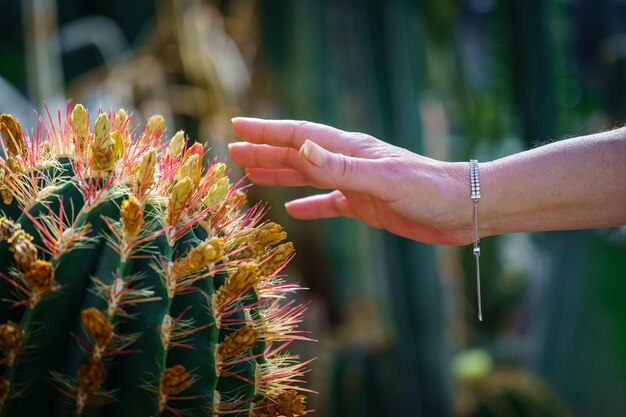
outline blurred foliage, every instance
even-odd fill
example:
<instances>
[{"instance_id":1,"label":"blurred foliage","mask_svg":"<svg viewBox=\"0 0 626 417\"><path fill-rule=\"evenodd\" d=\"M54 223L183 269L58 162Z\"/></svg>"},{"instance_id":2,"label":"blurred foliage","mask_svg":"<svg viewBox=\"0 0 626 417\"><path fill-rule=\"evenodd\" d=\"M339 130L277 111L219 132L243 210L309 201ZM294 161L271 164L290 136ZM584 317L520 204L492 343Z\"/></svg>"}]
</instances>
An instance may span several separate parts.
<instances>
[{"instance_id":1,"label":"blurred foliage","mask_svg":"<svg viewBox=\"0 0 626 417\"><path fill-rule=\"evenodd\" d=\"M171 124L206 139L220 155L231 138L228 121L232 115L307 119L369 134L427 156L447 160L489 160L560 138L603 130L626 123L626 3L619 0L443 0L433 1L321 0L317 1L195 0L86 1L57 0L59 28L86 22L88 16L105 16L119 28L130 48L110 58L92 43L67 49L62 58L64 81L71 95L88 102L123 105L142 113L162 112ZM298 223L285 217L282 201L316 191L255 187L249 195L272 202L272 216L285 224L299 251L294 263L316 296L309 316L315 336L322 340L308 355L320 357L311 378L320 395L310 400L320 416L428 416L504 414L463 414L453 408L469 387L451 371L453 354L481 345L495 362L484 383L507 388L506 392L494 390L480 401L518 404L517 398L540 389L547 403L560 399L575 416L626 416L626 305L623 301L626 272L626 242L624 228L602 231L580 231L492 237L482 240L484 323L476 322L474 261L468 248L437 248L408 241L345 219ZM31 73L47 70L28 66L24 57L28 38L21 18L6 19L0 30L0 75L28 96ZM5 16L20 16L27 1L12 0L2 6ZM520 406L504 415L541 415L536 409Z\"/></svg>"},{"instance_id":2,"label":"blurred foliage","mask_svg":"<svg viewBox=\"0 0 626 417\"><path fill-rule=\"evenodd\" d=\"M210 2L195 0L178 1L172 0L159 0L153 26L145 35L145 39L132 55L76 79L70 87L69 94L73 97L86 97L102 105L113 102L138 110L143 114L160 113L176 125L184 127L187 133L211 144L213 148L223 154L225 150L224 138L230 133L230 118L238 111L249 83L249 74L242 52L226 29L227 15ZM233 19L250 19L251 7L243 7L234 11ZM240 31L238 35L245 37L251 36Z\"/></svg>"},{"instance_id":3,"label":"blurred foliage","mask_svg":"<svg viewBox=\"0 0 626 417\"><path fill-rule=\"evenodd\" d=\"M604 39L625 29L623 20L613 19L613 27L599 35L598 30L619 6L618 2L538 0L508 2L481 0L422 2L347 1L300 4L273 2L260 7L264 46L261 56L272 71L261 79L271 84L269 105L259 111L264 116L310 119L349 130L364 131L382 139L437 158L459 160L475 156L484 161L566 136L583 134L614 126L620 119L623 90L618 41L603 47ZM378 415L393 412L397 415L447 415L450 397L462 395L461 385L451 384L445 372L449 351L479 345L489 348L497 364L507 364L506 375L518 377L525 384L510 383L505 391L494 391L494 399L502 394L513 408L526 394L523 384L547 385L579 415L620 415L625 406L617 394L625 386L615 369L625 355L609 347L619 343L624 312L613 306L614 321L602 316L593 302L580 303L589 292L585 285L594 280L619 288L608 276L624 276L625 265L615 260L604 274L590 265L603 264L611 251L602 249L581 257L590 240L607 242L598 232L572 232L494 237L483 240L483 295L486 323L475 321L475 279L470 251L444 248L437 251L378 232L364 231L350 221L334 220L319 226L298 226L318 236L306 254L319 253L331 262L332 270L309 269L314 285L332 289L331 306L342 328L351 325L354 305L369 305L387 328L383 351L357 337L334 345L330 415ZM567 407L548 405L559 400L545 394L546 413L521 406L499 414L480 413L475 415L565 415ZM591 361L604 364L594 377L610 381L598 391L586 387L584 360ZM575 347L583 335L574 330L585 323L596 325L582 350ZM444 390L445 395L424 395L425 383ZM445 325L448 333L434 332L432 325ZM582 17L587 15L599 19L592 26ZM487 376L496 384L503 381L497 374ZM624 259L624 247L613 248ZM295 195L290 192L280 192L283 198ZM574 255L565 248L578 247ZM557 363L563 374L553 372Z\"/></svg>"},{"instance_id":4,"label":"blurred foliage","mask_svg":"<svg viewBox=\"0 0 626 417\"><path fill-rule=\"evenodd\" d=\"M520 369L513 367L502 367L491 372L479 380L465 382L459 394L457 415L464 417L513 417L517 416L550 417L567 417L571 415L563 405L554 399L543 384Z\"/></svg>"},{"instance_id":5,"label":"blurred foliage","mask_svg":"<svg viewBox=\"0 0 626 417\"><path fill-rule=\"evenodd\" d=\"M455 415L462 417L504 417L523 416L546 417L567 417L571 415L565 406L555 399L546 385L517 367L502 364L494 369L493 360L487 351L480 349L474 349L459 353L454 359L452 368L456 378L460 381L460 387L455 399Z\"/></svg>"},{"instance_id":6,"label":"blurred foliage","mask_svg":"<svg viewBox=\"0 0 626 417\"><path fill-rule=\"evenodd\" d=\"M328 309L332 311L339 329L351 329L355 334L354 317L368 310L375 313L366 315L373 328L383 327L385 332L374 332L377 337L339 337L337 330L326 337L333 340L329 363L333 370L328 383L321 386L321 397L331 399L331 403L313 406L323 415L363 416L393 413L398 416L435 415L444 416L450 413L447 375L444 364L446 349L443 338L438 279L435 270L433 248L369 229L353 221L337 220L297 225L304 240L314 234L317 245L307 247L306 256L315 259L324 255L333 269L321 269L318 261L305 264L314 291L323 279L331 290ZM272 72L259 83L268 80L272 87L268 94L275 105L259 110L261 116L309 119L351 130L362 130L418 152L422 150L421 128L415 105L418 101L419 82L423 74L423 57L417 4L399 1L385 3L376 1L308 2L271 1L259 3L263 42L262 55Z\"/></svg>"}]
</instances>

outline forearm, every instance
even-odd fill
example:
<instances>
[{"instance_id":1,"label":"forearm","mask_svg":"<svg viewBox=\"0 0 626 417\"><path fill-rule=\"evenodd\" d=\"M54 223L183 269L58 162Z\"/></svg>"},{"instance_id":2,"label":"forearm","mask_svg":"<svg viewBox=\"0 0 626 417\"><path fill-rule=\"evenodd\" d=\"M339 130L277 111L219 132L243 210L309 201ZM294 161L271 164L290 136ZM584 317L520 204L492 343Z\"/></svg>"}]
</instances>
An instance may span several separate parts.
<instances>
[{"instance_id":1,"label":"forearm","mask_svg":"<svg viewBox=\"0 0 626 417\"><path fill-rule=\"evenodd\" d=\"M479 207L480 235L485 236L506 233L605 227L626 224L626 128L588 136L564 140L480 165L482 198Z\"/></svg>"},{"instance_id":2,"label":"forearm","mask_svg":"<svg viewBox=\"0 0 626 417\"><path fill-rule=\"evenodd\" d=\"M464 245L474 241L473 205L470 196L469 163L437 161L388 144L370 136L341 130L309 122L237 118L233 120L235 132L245 142L230 144L229 151L234 162L245 167L251 181L264 185L301 186L307 185L336 191L320 196L307 197L288 203L288 212L299 220L345 216L359 218L368 224L417 241L435 244ZM626 224L626 129L618 129L609 132L561 141L494 161L480 164L482 197L479 204L479 235L484 236L507 233L603 227Z\"/></svg>"}]
</instances>

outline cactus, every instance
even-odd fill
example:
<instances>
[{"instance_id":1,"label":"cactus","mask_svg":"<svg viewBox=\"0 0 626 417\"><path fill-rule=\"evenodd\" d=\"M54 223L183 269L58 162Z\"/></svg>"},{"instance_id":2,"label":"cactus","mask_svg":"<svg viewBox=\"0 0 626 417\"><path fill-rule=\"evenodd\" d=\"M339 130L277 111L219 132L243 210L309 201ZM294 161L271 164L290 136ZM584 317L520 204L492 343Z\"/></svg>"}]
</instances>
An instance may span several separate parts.
<instances>
[{"instance_id":1,"label":"cactus","mask_svg":"<svg viewBox=\"0 0 626 417\"><path fill-rule=\"evenodd\" d=\"M190 146L181 130L166 142L163 117L150 117L143 130L132 129L130 116L122 109L114 113L99 113L91 129L88 111L81 105L68 105L64 116L60 110L55 121L49 111L31 136L25 133L12 115L0 115L0 124L5 158L0 158L0 195L3 200L0 233L0 416L216 416L220 415L293 416L305 414L305 389L299 386L308 364L285 350L293 340L310 340L298 327L306 307L286 298L301 287L286 282L280 272L294 254L280 225L262 220L266 210L258 205L247 209L243 185L229 183L224 163L214 162L204 169L205 148L197 142Z\"/></svg>"}]
</instances>

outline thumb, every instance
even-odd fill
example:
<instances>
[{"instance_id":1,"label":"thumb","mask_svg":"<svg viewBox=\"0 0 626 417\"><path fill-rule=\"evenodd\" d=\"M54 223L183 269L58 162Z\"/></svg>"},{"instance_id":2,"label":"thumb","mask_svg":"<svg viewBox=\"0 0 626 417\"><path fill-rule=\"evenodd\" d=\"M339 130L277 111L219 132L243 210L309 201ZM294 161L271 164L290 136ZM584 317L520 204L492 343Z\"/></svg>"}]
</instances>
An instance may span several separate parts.
<instances>
[{"instance_id":1,"label":"thumb","mask_svg":"<svg viewBox=\"0 0 626 417\"><path fill-rule=\"evenodd\" d=\"M331 152L311 141L307 139L301 147L299 153L299 157L302 161L302 166L306 174L317 184L323 188L347 190L368 193L377 193L381 187L380 174L376 175L375 161L368 159L351 157L341 154Z\"/></svg>"}]
</instances>

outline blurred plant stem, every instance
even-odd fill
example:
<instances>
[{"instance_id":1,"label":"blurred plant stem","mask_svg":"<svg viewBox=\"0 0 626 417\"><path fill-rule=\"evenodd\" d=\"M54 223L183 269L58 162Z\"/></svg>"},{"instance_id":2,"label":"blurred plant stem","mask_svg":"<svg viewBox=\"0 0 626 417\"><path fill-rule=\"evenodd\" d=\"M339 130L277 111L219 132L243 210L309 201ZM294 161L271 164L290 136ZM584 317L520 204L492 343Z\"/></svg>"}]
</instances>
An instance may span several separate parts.
<instances>
[{"instance_id":1,"label":"blurred plant stem","mask_svg":"<svg viewBox=\"0 0 626 417\"><path fill-rule=\"evenodd\" d=\"M64 85L62 69L60 43L57 30L57 11L56 0L22 0L23 19L25 32L26 62L29 95L32 102L38 105L44 99L54 107L56 101L64 101Z\"/></svg>"},{"instance_id":2,"label":"blurred plant stem","mask_svg":"<svg viewBox=\"0 0 626 417\"><path fill-rule=\"evenodd\" d=\"M447 352L443 337L439 286L432 248L387 234L371 230L356 222L337 219L318 224L300 224L299 227L319 236L320 245L307 252L324 256L332 267L324 278L332 288L331 308L337 312L341 328L357 332L351 317L366 312L353 307L369 305L375 313L374 329L381 322L386 331L373 341L357 337L345 338L335 349L331 382L321 394L334 399L324 414L332 416L375 416L393 413L398 416L445 416L450 414L448 383L444 364ZM296 2L278 1L259 3L264 34L264 53L272 70L272 93L280 100L269 116L313 120L346 129L364 131L392 143L420 152L423 146L418 106L424 78L421 26L415 3L407 1ZM320 281L319 266L309 274Z\"/></svg>"}]
</instances>

